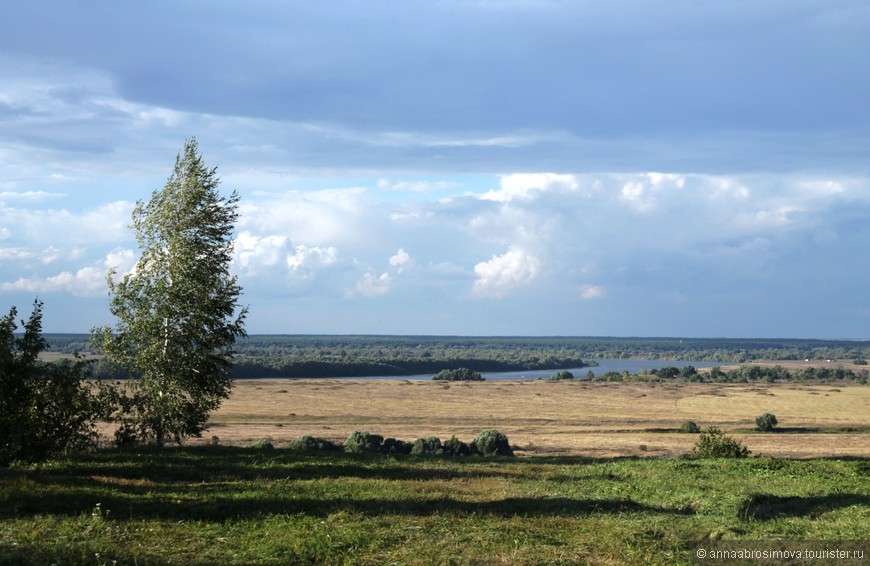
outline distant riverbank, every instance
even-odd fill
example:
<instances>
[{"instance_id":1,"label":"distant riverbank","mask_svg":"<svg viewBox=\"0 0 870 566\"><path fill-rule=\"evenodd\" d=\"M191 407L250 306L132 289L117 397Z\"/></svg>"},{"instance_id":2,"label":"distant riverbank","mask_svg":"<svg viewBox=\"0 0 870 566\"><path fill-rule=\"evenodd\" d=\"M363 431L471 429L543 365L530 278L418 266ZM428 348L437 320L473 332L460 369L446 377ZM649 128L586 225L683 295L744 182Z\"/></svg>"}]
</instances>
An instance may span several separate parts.
<instances>
[{"instance_id":1,"label":"distant riverbank","mask_svg":"<svg viewBox=\"0 0 870 566\"><path fill-rule=\"evenodd\" d=\"M690 365L699 369L715 367L722 364L717 362L659 360L615 359L594 360L598 365L585 365L581 367L489 372L480 372L486 380L494 381L503 380L512 380L519 381L528 380L547 379L559 371L566 369L575 375L575 379L585 379L588 372L592 371L595 376L614 371L621 373L625 371L635 374L645 370L660 369L667 366L682 367ZM435 373L404 375L343 376L329 377L317 377L317 379L387 380L430 380ZM268 376L264 379L308 379L303 376L297 377Z\"/></svg>"}]
</instances>

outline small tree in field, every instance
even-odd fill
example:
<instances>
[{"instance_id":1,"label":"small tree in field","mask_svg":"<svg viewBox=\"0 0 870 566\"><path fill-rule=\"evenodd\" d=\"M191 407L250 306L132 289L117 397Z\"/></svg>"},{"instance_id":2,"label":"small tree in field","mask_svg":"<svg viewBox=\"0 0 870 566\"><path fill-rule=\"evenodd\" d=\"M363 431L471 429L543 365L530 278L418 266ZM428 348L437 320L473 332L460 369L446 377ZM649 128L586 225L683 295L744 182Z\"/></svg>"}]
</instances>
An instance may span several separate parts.
<instances>
[{"instance_id":1,"label":"small tree in field","mask_svg":"<svg viewBox=\"0 0 870 566\"><path fill-rule=\"evenodd\" d=\"M219 195L216 169L206 167L194 139L189 139L177 158L173 172L162 190L155 191L147 203L140 201L135 206L132 225L142 254L133 271L116 283L113 270L108 277L112 313L118 320L115 327L95 330L95 340L108 357L132 373L131 391L125 400L126 414L117 437L129 441L152 441L161 446L168 438L181 442L187 436L200 436L209 415L229 394L231 384L229 373L236 338L245 335L243 325L246 312L237 302L241 289L229 271L233 248L232 234L237 217L238 194L234 192L226 198Z\"/></svg>"},{"instance_id":2,"label":"small tree in field","mask_svg":"<svg viewBox=\"0 0 870 566\"><path fill-rule=\"evenodd\" d=\"M775 427L778 423L778 421L775 415L771 413L765 413L755 418L756 429L763 432L769 432L773 431Z\"/></svg>"}]
</instances>

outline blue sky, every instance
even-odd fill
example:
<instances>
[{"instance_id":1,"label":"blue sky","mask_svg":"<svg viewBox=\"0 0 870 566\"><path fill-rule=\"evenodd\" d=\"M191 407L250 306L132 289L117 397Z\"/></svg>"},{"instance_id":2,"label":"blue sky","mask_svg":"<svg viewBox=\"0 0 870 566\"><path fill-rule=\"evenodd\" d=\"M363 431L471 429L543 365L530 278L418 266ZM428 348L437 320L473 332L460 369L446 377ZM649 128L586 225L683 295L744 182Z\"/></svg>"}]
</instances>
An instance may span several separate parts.
<instances>
[{"instance_id":1,"label":"blue sky","mask_svg":"<svg viewBox=\"0 0 870 566\"><path fill-rule=\"evenodd\" d=\"M491 0L327 2L35 2L6 5L0 24L0 307L27 310L36 296L45 302L45 331L78 332L109 322L105 278L108 267L130 270L139 252L127 227L134 203L162 187L186 138L196 136L206 162L217 167L225 188L242 196L234 268L245 290L249 332L507 335L567 335L870 338L870 110L870 5L861 0L756 2Z\"/></svg>"}]
</instances>

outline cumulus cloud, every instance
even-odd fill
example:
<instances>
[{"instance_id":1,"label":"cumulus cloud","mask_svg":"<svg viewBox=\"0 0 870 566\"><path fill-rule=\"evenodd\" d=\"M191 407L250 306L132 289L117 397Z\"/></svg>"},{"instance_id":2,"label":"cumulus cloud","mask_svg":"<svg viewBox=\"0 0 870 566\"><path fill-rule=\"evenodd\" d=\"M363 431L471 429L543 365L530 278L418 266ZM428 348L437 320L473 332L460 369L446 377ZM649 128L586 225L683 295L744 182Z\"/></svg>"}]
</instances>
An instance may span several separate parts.
<instances>
[{"instance_id":1,"label":"cumulus cloud","mask_svg":"<svg viewBox=\"0 0 870 566\"><path fill-rule=\"evenodd\" d=\"M297 245L293 254L288 254L286 261L289 268L294 272L299 272L304 269L320 266L327 266L335 264L338 260L338 253L336 247L310 247L303 245Z\"/></svg>"},{"instance_id":2,"label":"cumulus cloud","mask_svg":"<svg viewBox=\"0 0 870 566\"><path fill-rule=\"evenodd\" d=\"M579 181L575 175L548 173L520 173L500 176L500 189L491 189L479 197L483 200L488 200L500 202L509 202L517 199L521 200L531 198L535 193L543 191L573 191L579 189Z\"/></svg>"},{"instance_id":3,"label":"cumulus cloud","mask_svg":"<svg viewBox=\"0 0 870 566\"><path fill-rule=\"evenodd\" d=\"M539 274L541 265L539 259L523 248L513 248L501 255L495 255L490 260L478 263L474 268L474 272L477 278L471 290L473 296L484 298L503 298L516 288L527 285L533 281Z\"/></svg>"},{"instance_id":4,"label":"cumulus cloud","mask_svg":"<svg viewBox=\"0 0 870 566\"><path fill-rule=\"evenodd\" d=\"M37 277L21 277L14 281L1 283L0 290L5 291L24 291L34 293L49 293L64 292L80 297L98 296L106 293L107 289L106 277L109 269L116 269L116 276L120 276L131 271L135 263L135 256L132 250L120 249L108 253L104 261L97 264L84 267L74 271L64 271L55 275L41 278Z\"/></svg>"},{"instance_id":5,"label":"cumulus cloud","mask_svg":"<svg viewBox=\"0 0 870 566\"><path fill-rule=\"evenodd\" d=\"M265 236L258 236L248 231L243 231L236 237L234 263L244 274L251 276L260 275L271 270L281 268L295 277L304 278L311 276L311 271L338 263L338 249L332 246L322 247L301 245L291 246L288 236L274 234Z\"/></svg>"},{"instance_id":6,"label":"cumulus cloud","mask_svg":"<svg viewBox=\"0 0 870 566\"><path fill-rule=\"evenodd\" d=\"M371 298L383 295L390 291L393 285L393 280L389 273L385 272L378 276L371 272L367 272L363 276L357 283L353 291L346 293L347 298L351 298L356 295L360 295Z\"/></svg>"},{"instance_id":7,"label":"cumulus cloud","mask_svg":"<svg viewBox=\"0 0 870 566\"><path fill-rule=\"evenodd\" d=\"M389 258L389 264L397 269L397 273L402 273L405 267L411 260L410 256L403 248L399 248L396 254Z\"/></svg>"}]
</instances>

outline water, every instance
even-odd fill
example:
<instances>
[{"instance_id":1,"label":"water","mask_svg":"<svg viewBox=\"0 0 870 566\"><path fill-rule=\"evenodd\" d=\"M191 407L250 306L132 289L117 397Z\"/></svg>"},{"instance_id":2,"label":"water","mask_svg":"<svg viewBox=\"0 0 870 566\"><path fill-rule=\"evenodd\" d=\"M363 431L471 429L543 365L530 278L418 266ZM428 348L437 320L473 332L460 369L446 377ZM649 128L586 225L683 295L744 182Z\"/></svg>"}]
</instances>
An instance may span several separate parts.
<instances>
[{"instance_id":1,"label":"water","mask_svg":"<svg viewBox=\"0 0 870 566\"><path fill-rule=\"evenodd\" d=\"M721 362L710 362L654 360L614 359L597 359L599 366L567 369L578 379L583 379L590 370L597 376L610 371L622 372L627 371L631 374L635 374L644 369L658 369L668 366L680 367L691 365L697 368L710 368L721 364ZM545 370L514 371L500 372L480 372L487 381L510 380L520 381L525 380L548 379L560 370L549 369ZM378 376L317 378L322 379L384 380L431 380L434 374L433 373L403 376Z\"/></svg>"}]
</instances>

